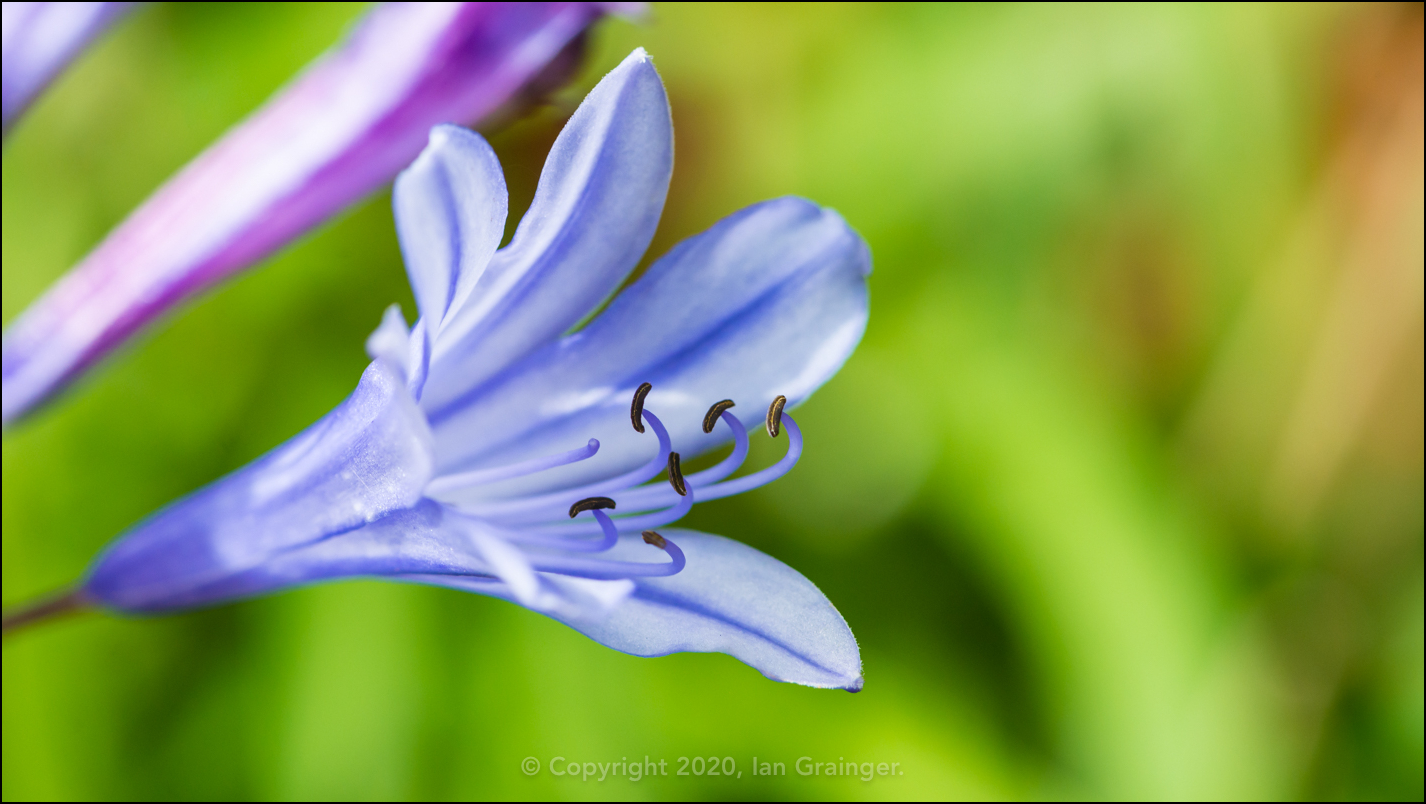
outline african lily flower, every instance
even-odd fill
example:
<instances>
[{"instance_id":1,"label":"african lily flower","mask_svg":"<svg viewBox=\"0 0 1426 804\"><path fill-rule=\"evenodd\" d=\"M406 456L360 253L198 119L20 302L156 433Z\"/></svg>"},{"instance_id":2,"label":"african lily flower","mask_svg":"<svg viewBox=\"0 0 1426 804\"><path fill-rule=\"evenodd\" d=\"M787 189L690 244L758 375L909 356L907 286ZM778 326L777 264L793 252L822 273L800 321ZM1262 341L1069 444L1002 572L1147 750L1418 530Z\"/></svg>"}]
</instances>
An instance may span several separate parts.
<instances>
[{"instance_id":1,"label":"african lily flower","mask_svg":"<svg viewBox=\"0 0 1426 804\"><path fill-rule=\"evenodd\" d=\"M0 25L0 60L3 64L3 89L0 93L0 106L3 110L3 130L8 133L12 124L44 89L89 43L132 8L136 3L116 2L4 2Z\"/></svg>"},{"instance_id":2,"label":"african lily flower","mask_svg":"<svg viewBox=\"0 0 1426 804\"><path fill-rule=\"evenodd\" d=\"M376 7L339 47L317 60L277 95L187 165L105 238L98 247L19 316L5 332L3 347L3 422L8 424L59 389L149 321L182 300L265 257L323 220L387 182L420 152L432 124L480 120L507 107L523 95L564 79L576 65L582 32L606 10L628 11L638 4L558 3L393 3Z\"/></svg>"},{"instance_id":3,"label":"african lily flower","mask_svg":"<svg viewBox=\"0 0 1426 804\"><path fill-rule=\"evenodd\" d=\"M779 561L728 538L669 528L697 502L736 494L775 480L801 456L802 434L787 411L838 370L860 339L867 319L868 250L836 213L795 197L747 207L675 247L582 327L569 333L616 290L647 248L662 210L672 166L672 127L662 82L641 49L600 81L552 146L532 205L507 248L497 250L506 216L506 192L499 164L483 138L454 126L435 127L424 153L396 180L394 202L398 233L421 318L409 330L394 306L366 344L373 359L352 396L317 424L264 457L157 513L120 538L99 558L71 602L122 612L162 612L232 600L326 579L359 576L432 584L497 596L545 613L612 647L639 656L692 650L728 652L776 680L854 690L862 685L859 652L846 622L813 583ZM733 478L748 453L749 427L787 438L786 456L766 469ZM681 459L733 441L731 454L707 470L683 475Z\"/></svg>"}]
</instances>

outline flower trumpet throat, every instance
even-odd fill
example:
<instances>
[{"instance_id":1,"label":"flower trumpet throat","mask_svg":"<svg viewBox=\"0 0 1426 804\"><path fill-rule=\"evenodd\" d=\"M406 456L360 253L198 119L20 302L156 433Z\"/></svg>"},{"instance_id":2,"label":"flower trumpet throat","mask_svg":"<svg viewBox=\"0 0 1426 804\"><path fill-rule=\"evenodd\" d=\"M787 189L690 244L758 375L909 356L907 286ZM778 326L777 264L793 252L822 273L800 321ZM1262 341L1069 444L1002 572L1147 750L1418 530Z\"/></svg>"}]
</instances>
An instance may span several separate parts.
<instances>
[{"instance_id":1,"label":"flower trumpet throat","mask_svg":"<svg viewBox=\"0 0 1426 804\"><path fill-rule=\"evenodd\" d=\"M709 422L723 422L735 442L731 454L713 467L686 477L682 474L678 452L672 451L670 438L661 420L642 404L653 385L645 382L635 391L631 410L637 433L646 419L658 440L658 452L638 469L599 483L513 501L450 504L475 527L482 528L527 551L527 560L536 571L601 580L677 573L684 567L684 556L675 543L649 529L669 525L687 514L697 499L715 499L747 491L778 479L795 465L802 452L801 433L792 418L780 412L786 397L779 396L769 407L769 421L775 415L788 424L789 448L781 461L766 469L732 481L726 480L745 462L749 449L747 429L727 411L734 406L730 399L713 404L704 420L704 433L713 432ZM598 440L589 439L589 447L476 473L435 478L427 489L437 488L448 498L484 485L531 473L530 466L552 469L592 458L598 453ZM560 557L550 551L603 552L617 545L620 532L641 531L645 542L669 551L673 562L650 567L626 562ZM557 516L570 497L579 497L567 507L567 519L577 522L560 524ZM669 488L660 483L647 484L666 465ZM626 503L616 519L604 512L619 510L619 499Z\"/></svg>"}]
</instances>

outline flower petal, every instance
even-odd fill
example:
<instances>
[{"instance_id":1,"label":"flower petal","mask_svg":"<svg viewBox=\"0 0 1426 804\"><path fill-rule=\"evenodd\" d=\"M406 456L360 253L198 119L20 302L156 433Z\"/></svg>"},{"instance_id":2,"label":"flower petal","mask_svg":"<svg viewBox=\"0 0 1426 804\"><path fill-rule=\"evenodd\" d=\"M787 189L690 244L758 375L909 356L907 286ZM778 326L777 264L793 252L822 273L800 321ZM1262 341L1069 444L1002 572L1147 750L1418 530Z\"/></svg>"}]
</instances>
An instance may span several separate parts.
<instances>
[{"instance_id":1,"label":"flower petal","mask_svg":"<svg viewBox=\"0 0 1426 804\"><path fill-rule=\"evenodd\" d=\"M54 78L96 37L137 4L126 2L4 2L3 7L3 42L0 46L0 61L3 65L3 91L0 102L3 107L3 129L7 133L20 115Z\"/></svg>"},{"instance_id":2,"label":"flower petal","mask_svg":"<svg viewBox=\"0 0 1426 804\"><path fill-rule=\"evenodd\" d=\"M660 656L678 652L722 652L741 660L771 679L822 688L839 688L858 692L863 684L861 660L856 640L842 616L815 585L789 566L742 543L719 536L684 530L667 530L663 533L681 547L687 556L687 567L675 576L635 579L633 594L609 613L588 607L572 612L556 610L548 614L605 645L637 656ZM647 561L653 549L636 537L624 537L609 558ZM453 578L445 584L511 599L503 588Z\"/></svg>"},{"instance_id":3,"label":"flower petal","mask_svg":"<svg viewBox=\"0 0 1426 804\"><path fill-rule=\"evenodd\" d=\"M273 552L259 564L232 566L228 572L215 572L162 599L151 598L138 605L127 606L110 599L104 601L107 606L122 610L150 612L222 603L316 582L360 576L383 576L399 573L460 574L492 572L475 552L464 531L454 528L441 504L423 499L411 507L396 510L367 525Z\"/></svg>"},{"instance_id":4,"label":"flower petal","mask_svg":"<svg viewBox=\"0 0 1426 804\"><path fill-rule=\"evenodd\" d=\"M388 181L422 150L432 124L483 119L517 97L601 12L587 3L392 3L378 5L339 47L313 63L295 81L184 168L135 211L80 263L37 300L6 330L3 349L3 421L9 423L55 391L150 320L183 299L269 255L305 231Z\"/></svg>"},{"instance_id":5,"label":"flower petal","mask_svg":"<svg viewBox=\"0 0 1426 804\"><path fill-rule=\"evenodd\" d=\"M474 523L433 500L423 499L410 508L397 510L365 526L275 553L259 565L213 580L184 594L182 606L215 604L327 580L364 576L444 586L498 596L539 611L559 611L571 616L596 617L613 609L633 592L634 584L627 580L606 581L533 573L527 558L513 545L473 527Z\"/></svg>"},{"instance_id":6,"label":"flower petal","mask_svg":"<svg viewBox=\"0 0 1426 804\"><path fill-rule=\"evenodd\" d=\"M592 90L560 134L547 159L536 194L510 245L496 254L462 309L454 313L436 345L422 407L433 412L479 392L481 386L510 364L562 334L595 309L615 291L646 250L659 221L672 171L673 148L671 119L664 87L647 54L638 48Z\"/></svg>"},{"instance_id":7,"label":"flower petal","mask_svg":"<svg viewBox=\"0 0 1426 804\"><path fill-rule=\"evenodd\" d=\"M424 319L419 319L408 335L409 350L405 360L407 367L407 386L414 399L419 402L424 386L429 365L430 340Z\"/></svg>"},{"instance_id":8,"label":"flower petal","mask_svg":"<svg viewBox=\"0 0 1426 804\"><path fill-rule=\"evenodd\" d=\"M449 310L459 309L499 246L507 214L508 195L501 166L490 145L479 135L454 125L438 125L430 131L428 145L411 165L398 176L393 189L393 209L402 252L418 307L433 337L438 334Z\"/></svg>"},{"instance_id":9,"label":"flower petal","mask_svg":"<svg viewBox=\"0 0 1426 804\"><path fill-rule=\"evenodd\" d=\"M416 351L411 342L411 334L406 325L398 304L390 304L384 312L380 326L366 339L365 346L367 354L374 360L385 360L400 370L403 377L408 377L412 374L411 367L413 352Z\"/></svg>"},{"instance_id":10,"label":"flower petal","mask_svg":"<svg viewBox=\"0 0 1426 804\"><path fill-rule=\"evenodd\" d=\"M628 414L633 389L643 380L654 384L645 404L668 426L675 448L687 457L727 441L727 427L703 435L700 424L708 405L728 397L739 403L732 411L750 428L760 427L767 406L779 393L788 397L789 407L803 400L835 372L854 349L866 325L870 258L864 241L834 212L792 196L766 202L740 211L674 248L584 329L530 355L473 403L433 419L440 473L511 463L531 455L553 453L597 437L602 449L590 460L484 489L481 496L496 497L555 488L615 474L648 459L656 448L651 437L632 432Z\"/></svg>"},{"instance_id":11,"label":"flower petal","mask_svg":"<svg viewBox=\"0 0 1426 804\"><path fill-rule=\"evenodd\" d=\"M467 574L413 574L382 576L389 580L433 585L500 598L548 615L592 620L608 616L626 601L635 589L635 584L628 579L601 580L541 573L537 577L541 588L536 605L528 605L520 601L508 583L496 577Z\"/></svg>"},{"instance_id":12,"label":"flower petal","mask_svg":"<svg viewBox=\"0 0 1426 804\"><path fill-rule=\"evenodd\" d=\"M732 655L773 679L816 687L860 690L863 681L857 642L843 618L815 585L787 565L750 547L723 537L682 530L665 531L684 551L688 563L682 572L670 577L599 581L542 573L536 578L507 578L481 559L441 505L426 499L413 509L396 513L361 530L331 538L267 562L238 584L228 583L223 599L250 595L298 583L354 575L370 575L436 585L494 596L541 611L614 649L641 656L658 656L676 652L720 652ZM649 562L659 553L636 536L627 536L602 558ZM511 583L524 587L517 595Z\"/></svg>"},{"instance_id":13,"label":"flower petal","mask_svg":"<svg viewBox=\"0 0 1426 804\"><path fill-rule=\"evenodd\" d=\"M472 542L493 575L499 578L511 591L516 601L527 607L537 607L541 590L540 582L526 557L514 546L497 537L475 529L471 534Z\"/></svg>"},{"instance_id":14,"label":"flower petal","mask_svg":"<svg viewBox=\"0 0 1426 804\"><path fill-rule=\"evenodd\" d=\"M166 507L122 536L98 558L85 583L86 592L104 606L127 611L154 611L214 602L206 588L236 576L288 550L365 525L416 503L432 474L431 435L397 368L379 359L369 366L355 392L341 405L309 429L252 464Z\"/></svg>"}]
</instances>

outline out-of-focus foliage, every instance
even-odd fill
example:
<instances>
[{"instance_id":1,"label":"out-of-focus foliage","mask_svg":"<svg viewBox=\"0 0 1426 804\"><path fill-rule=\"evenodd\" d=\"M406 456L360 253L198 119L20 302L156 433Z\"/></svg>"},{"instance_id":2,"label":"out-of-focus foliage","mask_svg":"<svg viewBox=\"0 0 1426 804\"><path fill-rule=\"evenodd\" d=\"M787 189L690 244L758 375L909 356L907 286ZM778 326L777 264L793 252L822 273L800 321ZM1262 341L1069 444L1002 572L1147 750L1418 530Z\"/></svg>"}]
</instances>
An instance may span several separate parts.
<instances>
[{"instance_id":1,"label":"out-of-focus foliage","mask_svg":"<svg viewBox=\"0 0 1426 804\"><path fill-rule=\"evenodd\" d=\"M513 214L528 204L545 150L584 90L636 45L650 50L671 92L678 151L670 202L651 257L746 203L793 192L839 209L874 249L873 314L865 342L843 372L802 409L807 458L789 478L749 496L699 506L687 524L741 539L798 567L837 603L861 641L868 684L858 696L772 684L725 655L627 658L523 609L454 591L363 582L335 584L189 615L127 622L90 613L7 638L3 656L3 797L1188 797L1421 797L1423 741L1422 16L1416 6L656 6L647 25L609 22L596 33L581 84L492 138L509 174ZM157 506L252 459L314 420L351 390L365 361L361 343L392 299L413 312L384 195L164 323L3 441L3 597L8 605L71 582L105 541ZM353 6L155 6L135 15L61 80L12 134L3 157L3 316L11 318L162 180L325 46L360 10ZM524 756L600 762L731 755L744 775L593 780L521 773ZM872 779L797 775L796 758L898 762L905 775ZM752 757L787 763L787 776L751 776Z\"/></svg>"}]
</instances>

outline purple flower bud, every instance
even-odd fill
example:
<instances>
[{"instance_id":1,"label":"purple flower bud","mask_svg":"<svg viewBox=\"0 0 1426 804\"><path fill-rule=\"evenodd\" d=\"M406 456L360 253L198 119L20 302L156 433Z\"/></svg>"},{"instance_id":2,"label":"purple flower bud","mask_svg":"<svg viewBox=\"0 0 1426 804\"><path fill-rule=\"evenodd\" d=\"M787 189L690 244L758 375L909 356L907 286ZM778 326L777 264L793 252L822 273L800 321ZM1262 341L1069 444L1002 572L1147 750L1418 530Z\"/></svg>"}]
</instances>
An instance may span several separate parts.
<instances>
[{"instance_id":1,"label":"purple flower bud","mask_svg":"<svg viewBox=\"0 0 1426 804\"><path fill-rule=\"evenodd\" d=\"M422 150L433 123L478 121L518 100L527 89L548 83L550 69L569 70L570 50L578 48L582 32L606 10L606 3L395 3L378 7L334 50L317 60L276 96L203 152L138 208L91 253L27 309L5 332L3 347L3 420L7 424L52 394L142 326L179 301L264 258L336 212L387 182Z\"/></svg>"}]
</instances>

